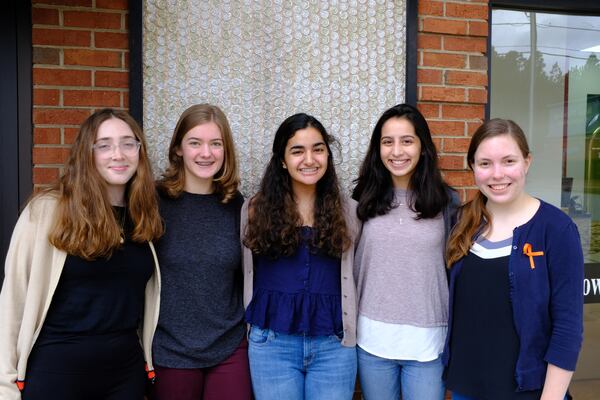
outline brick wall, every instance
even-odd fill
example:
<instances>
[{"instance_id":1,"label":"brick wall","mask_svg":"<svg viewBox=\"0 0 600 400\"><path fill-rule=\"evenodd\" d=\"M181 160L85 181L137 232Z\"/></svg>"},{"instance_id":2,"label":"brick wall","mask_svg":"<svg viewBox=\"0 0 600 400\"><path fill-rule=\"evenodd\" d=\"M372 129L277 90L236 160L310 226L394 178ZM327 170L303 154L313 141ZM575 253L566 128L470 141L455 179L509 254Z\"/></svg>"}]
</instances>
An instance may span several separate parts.
<instances>
[{"instance_id":1,"label":"brick wall","mask_svg":"<svg viewBox=\"0 0 600 400\"><path fill-rule=\"evenodd\" d=\"M33 121L34 125L33 180L35 185L48 184L57 178L79 124L94 110L103 107L128 108L128 73L127 0L32 0L33 76ZM463 198L474 192L472 176L466 167L465 155L470 135L483 120L485 104L487 100L487 67L488 1L418 0L418 66L417 75L418 105L428 120L440 155L440 164L449 183L460 189Z\"/></svg>"},{"instance_id":2,"label":"brick wall","mask_svg":"<svg viewBox=\"0 0 600 400\"><path fill-rule=\"evenodd\" d=\"M450 184L459 189L464 200L475 192L473 179L466 163L466 153L471 135L484 119L488 79L487 72L488 0L461 1L443 0L418 0L418 49L417 86L418 106L427 119L440 155L440 164L447 180Z\"/></svg>"},{"instance_id":3,"label":"brick wall","mask_svg":"<svg viewBox=\"0 0 600 400\"><path fill-rule=\"evenodd\" d=\"M80 123L95 110L104 107L127 109L129 102L128 56L129 52L127 29L128 0L32 0L33 85L33 181L36 186L47 184L57 180Z\"/></svg>"}]
</instances>

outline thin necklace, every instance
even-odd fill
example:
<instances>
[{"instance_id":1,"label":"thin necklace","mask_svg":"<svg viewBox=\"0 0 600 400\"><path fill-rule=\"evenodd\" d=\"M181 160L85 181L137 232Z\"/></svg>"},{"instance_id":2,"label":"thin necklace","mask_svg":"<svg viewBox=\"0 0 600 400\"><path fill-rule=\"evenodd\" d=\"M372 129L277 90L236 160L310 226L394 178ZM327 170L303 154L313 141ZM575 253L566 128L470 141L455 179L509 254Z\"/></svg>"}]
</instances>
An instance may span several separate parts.
<instances>
[{"instance_id":1,"label":"thin necklace","mask_svg":"<svg viewBox=\"0 0 600 400\"><path fill-rule=\"evenodd\" d=\"M123 211L121 216L120 214L120 222L119 220L120 226L120 242L122 245L125 241L125 236L124 227L126 218L127 210L124 206Z\"/></svg>"}]
</instances>

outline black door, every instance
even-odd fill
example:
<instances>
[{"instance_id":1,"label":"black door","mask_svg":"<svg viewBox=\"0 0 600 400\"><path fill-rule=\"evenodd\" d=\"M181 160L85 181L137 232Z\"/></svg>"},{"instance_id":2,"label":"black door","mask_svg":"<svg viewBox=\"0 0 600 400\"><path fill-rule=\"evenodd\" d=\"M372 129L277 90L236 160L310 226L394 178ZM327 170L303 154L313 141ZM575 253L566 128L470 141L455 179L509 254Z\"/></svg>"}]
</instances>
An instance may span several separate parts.
<instances>
[{"instance_id":1,"label":"black door","mask_svg":"<svg viewBox=\"0 0 600 400\"><path fill-rule=\"evenodd\" d=\"M32 190L32 123L31 116L32 82L31 5L29 1L9 0L3 3L0 15L0 185L0 259L2 263L0 270L0 281L4 276L4 261L11 234L18 215L20 206L26 201Z\"/></svg>"}]
</instances>

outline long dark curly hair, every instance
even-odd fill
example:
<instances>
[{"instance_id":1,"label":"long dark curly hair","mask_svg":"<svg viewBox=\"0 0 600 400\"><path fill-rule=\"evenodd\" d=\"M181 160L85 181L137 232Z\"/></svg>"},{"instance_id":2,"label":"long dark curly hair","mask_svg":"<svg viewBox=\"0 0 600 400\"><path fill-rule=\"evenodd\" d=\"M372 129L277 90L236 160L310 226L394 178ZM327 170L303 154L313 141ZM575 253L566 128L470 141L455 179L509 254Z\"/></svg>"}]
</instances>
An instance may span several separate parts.
<instances>
[{"instance_id":1,"label":"long dark curly hair","mask_svg":"<svg viewBox=\"0 0 600 400\"><path fill-rule=\"evenodd\" d=\"M412 192L411 207L417 214L417 218L432 218L439 214L449 203L451 199L448 186L444 181L438 166L436 149L431 137L430 131L426 120L416 107L406 104L399 104L385 111L379 119L373 131L368 150L359 172L359 176L355 181L356 185L351 196L358 202L357 215L362 222L379 215L387 214L394 206L393 201L394 197L393 184L390 172L383 164L380 154L381 139L383 126L390 118L402 118L408 120L413 126L421 144L421 154L416 167L409 181L409 188Z\"/></svg>"},{"instance_id":2,"label":"long dark curly hair","mask_svg":"<svg viewBox=\"0 0 600 400\"><path fill-rule=\"evenodd\" d=\"M319 131L326 145L328 154L328 163L324 176L317 182L314 209L313 237L309 240L312 251L321 251L331 256L340 257L350 244L350 238L344 215L344 207L330 147L334 140L327 132L321 123L315 117L302 113L289 116L277 129L272 148L272 156L266 168L258 193L252 198L249 208L249 218L243 243L256 254L260 254L272 258L292 255L301 243L301 227L303 222L294 199L291 178L288 172L283 166L285 151L289 140L299 130L312 127Z\"/></svg>"}]
</instances>

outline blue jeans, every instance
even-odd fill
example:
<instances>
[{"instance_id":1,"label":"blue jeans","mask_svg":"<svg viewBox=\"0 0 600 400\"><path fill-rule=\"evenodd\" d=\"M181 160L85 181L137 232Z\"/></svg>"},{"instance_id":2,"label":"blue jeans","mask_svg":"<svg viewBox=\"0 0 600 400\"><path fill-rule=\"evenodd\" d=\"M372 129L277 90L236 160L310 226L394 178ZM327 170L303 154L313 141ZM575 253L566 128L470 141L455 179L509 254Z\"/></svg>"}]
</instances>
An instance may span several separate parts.
<instances>
[{"instance_id":1,"label":"blue jeans","mask_svg":"<svg viewBox=\"0 0 600 400\"><path fill-rule=\"evenodd\" d=\"M357 366L355 347L342 347L340 338L336 335L326 336L313 336L277 333L272 330L252 326L249 335L249 348L248 352L253 390L256 400L351 400L354 392Z\"/></svg>"},{"instance_id":2,"label":"blue jeans","mask_svg":"<svg viewBox=\"0 0 600 400\"><path fill-rule=\"evenodd\" d=\"M365 400L399 400L401 392L403 400L444 400L445 388L442 380L443 366L440 358L427 362L421 362L410 360L394 360L382 358L371 354L357 346L360 384Z\"/></svg>"}]
</instances>

